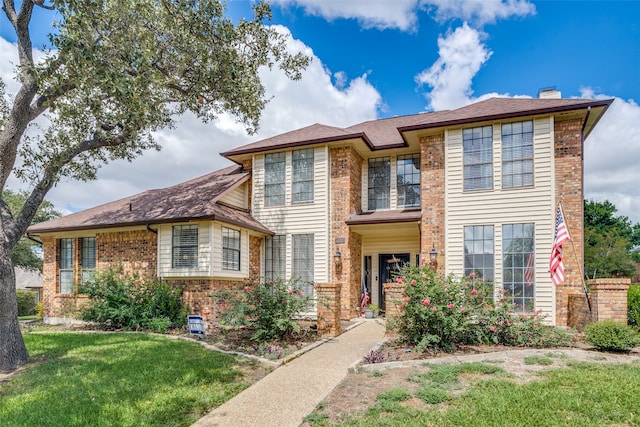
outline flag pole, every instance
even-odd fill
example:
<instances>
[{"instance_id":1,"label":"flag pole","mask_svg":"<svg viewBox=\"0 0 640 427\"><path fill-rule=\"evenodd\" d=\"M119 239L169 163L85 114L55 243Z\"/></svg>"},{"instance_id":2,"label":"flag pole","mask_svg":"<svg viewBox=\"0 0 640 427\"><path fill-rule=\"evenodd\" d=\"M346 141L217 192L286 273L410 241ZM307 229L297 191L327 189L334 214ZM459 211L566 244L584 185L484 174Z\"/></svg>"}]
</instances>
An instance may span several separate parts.
<instances>
[{"instance_id":1,"label":"flag pole","mask_svg":"<svg viewBox=\"0 0 640 427\"><path fill-rule=\"evenodd\" d=\"M584 274L583 269L581 263L577 262L580 275L581 279L582 287L584 293L588 308L590 313L592 312L592 308L591 304L587 290L586 283L584 279ZM569 241L571 242L572 248L574 255L575 260L578 261L577 250L576 252L574 241L570 238ZM562 208L561 202L559 202L558 205L564 219L564 214ZM566 230L567 228L567 232L571 237L571 234L568 225L565 221ZM584 236L583 239L584 241ZM584 258L583 261L584 263Z\"/></svg>"}]
</instances>

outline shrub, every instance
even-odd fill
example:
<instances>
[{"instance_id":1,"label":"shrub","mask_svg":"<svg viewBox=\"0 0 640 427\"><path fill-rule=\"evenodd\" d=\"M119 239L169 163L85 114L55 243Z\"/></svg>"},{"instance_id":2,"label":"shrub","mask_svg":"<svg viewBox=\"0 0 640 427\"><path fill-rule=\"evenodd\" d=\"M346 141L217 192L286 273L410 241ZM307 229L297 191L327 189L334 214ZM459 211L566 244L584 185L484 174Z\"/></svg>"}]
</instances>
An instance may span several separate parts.
<instances>
[{"instance_id":1,"label":"shrub","mask_svg":"<svg viewBox=\"0 0 640 427\"><path fill-rule=\"evenodd\" d=\"M458 279L451 275L445 278L439 276L428 266L420 268L413 266L406 266L396 281L405 285L403 300L398 308L401 314L391 327L397 329L402 340L416 347L420 351L452 351L459 345L480 344L495 344L540 347L570 344L571 338L566 331L544 325L539 314L514 314L512 305L502 300L497 304L493 303L492 287L481 281L466 277Z\"/></svg>"},{"instance_id":2,"label":"shrub","mask_svg":"<svg viewBox=\"0 0 640 427\"><path fill-rule=\"evenodd\" d=\"M639 338L636 332L630 327L623 323L610 320L595 322L590 324L585 327L585 340L599 350L612 351L626 351L633 347L639 343Z\"/></svg>"},{"instance_id":3,"label":"shrub","mask_svg":"<svg viewBox=\"0 0 640 427\"><path fill-rule=\"evenodd\" d=\"M96 322L107 328L132 330L149 329L158 332L165 332L168 328L182 326L186 321L186 310L181 299L182 289L166 283L151 281L146 282L139 279L137 275L124 274L121 268L111 268L104 271L97 272L92 279L80 287L80 291L88 296L90 301L82 311L81 316L84 320Z\"/></svg>"},{"instance_id":4,"label":"shrub","mask_svg":"<svg viewBox=\"0 0 640 427\"><path fill-rule=\"evenodd\" d=\"M35 312L38 319L42 319L44 314L44 306L43 301L41 301L36 305Z\"/></svg>"},{"instance_id":5,"label":"shrub","mask_svg":"<svg viewBox=\"0 0 640 427\"><path fill-rule=\"evenodd\" d=\"M640 284L634 284L629 287L627 296L628 300L628 323L640 329Z\"/></svg>"},{"instance_id":6,"label":"shrub","mask_svg":"<svg viewBox=\"0 0 640 427\"><path fill-rule=\"evenodd\" d=\"M35 299L36 295L35 292L18 289L16 292L18 308L18 316L30 316L35 313L36 303Z\"/></svg>"},{"instance_id":7,"label":"shrub","mask_svg":"<svg viewBox=\"0 0 640 427\"><path fill-rule=\"evenodd\" d=\"M292 333L299 332L300 326L295 319L312 308L312 298L303 294L302 282L295 280L277 280L264 283L252 281L244 285L238 292L224 291L211 296L224 299L232 304L230 309L223 314L222 323L236 328L243 327L252 327L257 329L250 339L260 342L264 342L276 339L283 339Z\"/></svg>"}]
</instances>

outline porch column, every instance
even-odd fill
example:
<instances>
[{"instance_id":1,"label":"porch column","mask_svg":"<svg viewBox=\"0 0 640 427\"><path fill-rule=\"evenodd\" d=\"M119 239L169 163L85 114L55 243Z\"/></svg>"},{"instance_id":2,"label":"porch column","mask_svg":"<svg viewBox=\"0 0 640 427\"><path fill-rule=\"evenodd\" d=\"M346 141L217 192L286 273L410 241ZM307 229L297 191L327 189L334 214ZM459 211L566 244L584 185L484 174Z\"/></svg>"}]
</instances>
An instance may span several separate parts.
<instances>
[{"instance_id":1,"label":"porch column","mask_svg":"<svg viewBox=\"0 0 640 427\"><path fill-rule=\"evenodd\" d=\"M437 272L443 275L445 271L445 259L446 243L444 238L445 230L445 164L444 133L420 138L421 158L421 205L422 209L420 255L422 263L429 263L429 253L433 247L438 251Z\"/></svg>"},{"instance_id":2,"label":"porch column","mask_svg":"<svg viewBox=\"0 0 640 427\"><path fill-rule=\"evenodd\" d=\"M330 149L331 218L331 256L330 265L332 282L341 284L340 315L342 319L348 320L358 315L362 270L362 239L360 235L350 230L346 222L350 215L361 211L362 183L362 157L352 147L343 147ZM341 255L338 266L334 260L334 256L339 251Z\"/></svg>"},{"instance_id":3,"label":"porch column","mask_svg":"<svg viewBox=\"0 0 640 427\"><path fill-rule=\"evenodd\" d=\"M315 287L317 298L317 322L318 330L321 335L336 336L340 335L341 331L341 321L340 317L341 309L341 283L317 283Z\"/></svg>"}]
</instances>

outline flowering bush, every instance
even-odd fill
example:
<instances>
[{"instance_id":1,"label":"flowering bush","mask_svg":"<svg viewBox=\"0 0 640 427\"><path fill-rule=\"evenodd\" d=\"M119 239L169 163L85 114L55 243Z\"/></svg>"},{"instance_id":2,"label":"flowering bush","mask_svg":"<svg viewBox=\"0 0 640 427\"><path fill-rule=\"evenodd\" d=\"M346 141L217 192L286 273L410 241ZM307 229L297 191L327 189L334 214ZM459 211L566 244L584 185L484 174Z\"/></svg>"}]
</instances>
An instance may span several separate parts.
<instances>
[{"instance_id":1,"label":"flowering bush","mask_svg":"<svg viewBox=\"0 0 640 427\"><path fill-rule=\"evenodd\" d=\"M568 334L563 331L543 325L539 315L515 315L512 311L512 306L505 301L500 301L498 305L493 305L492 287L474 278L465 277L458 279L451 275L445 278L438 276L433 269L428 266L420 268L413 266L406 266L397 279L398 283L405 284L405 289L402 301L398 308L400 315L390 327L398 330L403 341L415 346L420 351L450 351L462 344L499 344L543 347L568 344L569 340Z\"/></svg>"},{"instance_id":2,"label":"flowering bush","mask_svg":"<svg viewBox=\"0 0 640 427\"><path fill-rule=\"evenodd\" d=\"M304 295L301 282L296 280L278 280L265 283L253 281L243 285L240 292L223 292L215 295L216 298L225 298L233 305L222 317L222 323L236 328L243 327L254 327L256 331L251 338L256 341L264 342L276 339L282 339L295 332L299 332L300 327L295 318L311 309L313 302L311 297Z\"/></svg>"}]
</instances>

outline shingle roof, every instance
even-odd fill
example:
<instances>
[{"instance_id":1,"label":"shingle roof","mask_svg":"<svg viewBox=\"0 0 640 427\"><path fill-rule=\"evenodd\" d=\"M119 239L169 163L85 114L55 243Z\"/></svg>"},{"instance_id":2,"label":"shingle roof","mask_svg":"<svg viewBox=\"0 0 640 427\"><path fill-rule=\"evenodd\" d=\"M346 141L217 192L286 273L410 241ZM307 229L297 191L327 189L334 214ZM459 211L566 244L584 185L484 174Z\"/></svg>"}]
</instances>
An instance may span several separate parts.
<instances>
[{"instance_id":1,"label":"shingle roof","mask_svg":"<svg viewBox=\"0 0 640 427\"><path fill-rule=\"evenodd\" d=\"M456 109L367 121L345 128L332 127L320 124L316 124L252 143L221 153L225 158L246 154L299 146L358 138L365 142L372 151L406 146L402 132L475 122L539 114L546 114L597 107L608 107L613 100L572 99L508 98L495 97Z\"/></svg>"},{"instance_id":2,"label":"shingle roof","mask_svg":"<svg viewBox=\"0 0 640 427\"><path fill-rule=\"evenodd\" d=\"M267 234L273 234L270 230L253 218L248 212L219 203L220 198L249 179L250 173L235 165L167 188L151 190L92 208L31 226L26 231L30 234L36 234L57 231L84 230L167 222L206 219L220 220Z\"/></svg>"},{"instance_id":3,"label":"shingle roof","mask_svg":"<svg viewBox=\"0 0 640 427\"><path fill-rule=\"evenodd\" d=\"M535 114L541 114L581 109L591 107L608 106L613 100L573 99L550 99L528 98L491 98L486 100L478 102L453 110L447 111L437 117L430 115L424 115L422 121L406 126L399 127L399 131L437 127L455 124L459 124L512 117L516 117Z\"/></svg>"}]
</instances>

